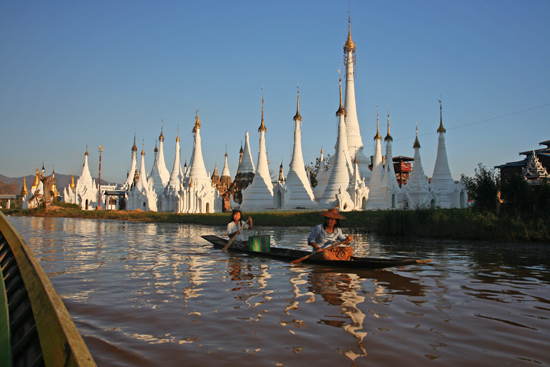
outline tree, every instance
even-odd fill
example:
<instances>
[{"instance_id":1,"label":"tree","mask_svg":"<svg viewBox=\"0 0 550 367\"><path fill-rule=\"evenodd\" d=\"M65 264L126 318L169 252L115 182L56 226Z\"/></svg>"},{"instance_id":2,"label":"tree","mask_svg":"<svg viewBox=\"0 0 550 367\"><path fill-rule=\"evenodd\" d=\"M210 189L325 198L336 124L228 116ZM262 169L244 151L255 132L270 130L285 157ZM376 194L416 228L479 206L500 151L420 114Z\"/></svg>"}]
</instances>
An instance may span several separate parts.
<instances>
[{"instance_id":1,"label":"tree","mask_svg":"<svg viewBox=\"0 0 550 367\"><path fill-rule=\"evenodd\" d=\"M326 158L321 162L320 158L318 156L316 159L315 163L311 162L305 167L305 168L307 172L309 167L310 182L312 187L313 187L317 186L318 182L316 178L322 167L326 172L330 167L329 161L330 157L330 154L327 154Z\"/></svg>"},{"instance_id":2,"label":"tree","mask_svg":"<svg viewBox=\"0 0 550 367\"><path fill-rule=\"evenodd\" d=\"M475 176L472 178L462 175L462 178L468 192L469 198L473 199L473 209L495 212L496 210L498 187L498 176L493 169L488 169L479 162L478 168L475 169Z\"/></svg>"},{"instance_id":3,"label":"tree","mask_svg":"<svg viewBox=\"0 0 550 367\"><path fill-rule=\"evenodd\" d=\"M518 173L514 173L503 176L501 180L501 186L502 198L506 207L524 212L532 210L535 206L536 196L532 188L525 179L524 176Z\"/></svg>"}]
</instances>

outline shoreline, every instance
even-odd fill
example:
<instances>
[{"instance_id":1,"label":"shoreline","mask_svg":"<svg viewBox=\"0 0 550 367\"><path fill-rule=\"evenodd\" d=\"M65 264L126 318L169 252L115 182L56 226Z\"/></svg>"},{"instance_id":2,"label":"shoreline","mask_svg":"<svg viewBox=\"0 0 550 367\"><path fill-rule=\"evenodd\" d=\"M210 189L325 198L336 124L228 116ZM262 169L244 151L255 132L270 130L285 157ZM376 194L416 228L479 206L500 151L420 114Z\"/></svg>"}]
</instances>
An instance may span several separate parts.
<instances>
[{"instance_id":1,"label":"shoreline","mask_svg":"<svg viewBox=\"0 0 550 367\"><path fill-rule=\"evenodd\" d=\"M375 233L382 236L484 241L494 241L550 243L550 214L543 216L514 214L500 215L478 212L467 209L428 209L424 210L358 211L341 213L348 219L342 221L341 227L356 233ZM22 216L120 220L165 223L181 223L211 225L227 225L231 213L183 214L160 212L98 210L94 211L86 211L71 208L55 207L55 209L46 211L39 209L26 210L18 209L2 209L5 215ZM299 226L312 227L323 222L320 211L295 211L243 212L243 216L253 216L255 226Z\"/></svg>"}]
</instances>

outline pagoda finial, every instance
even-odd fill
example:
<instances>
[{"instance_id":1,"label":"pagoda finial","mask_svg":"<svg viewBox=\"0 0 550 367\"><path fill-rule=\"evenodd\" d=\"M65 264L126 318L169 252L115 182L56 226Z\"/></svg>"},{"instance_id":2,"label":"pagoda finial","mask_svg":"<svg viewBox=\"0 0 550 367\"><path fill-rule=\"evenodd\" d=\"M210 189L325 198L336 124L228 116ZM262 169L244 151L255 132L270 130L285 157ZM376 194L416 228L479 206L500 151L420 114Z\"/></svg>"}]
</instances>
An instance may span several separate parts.
<instances>
[{"instance_id":1,"label":"pagoda finial","mask_svg":"<svg viewBox=\"0 0 550 367\"><path fill-rule=\"evenodd\" d=\"M132 147L132 151L135 152L137 152L136 139L136 132L134 135L134 143Z\"/></svg>"},{"instance_id":2,"label":"pagoda finial","mask_svg":"<svg viewBox=\"0 0 550 367\"><path fill-rule=\"evenodd\" d=\"M161 126L161 133L159 137L159 141L164 141L163 128L163 119L160 121L162 121Z\"/></svg>"},{"instance_id":3,"label":"pagoda finial","mask_svg":"<svg viewBox=\"0 0 550 367\"><path fill-rule=\"evenodd\" d=\"M201 125L199 117L199 111L197 108L196 112L196 116L195 123L194 127L192 131L195 132L201 128Z\"/></svg>"},{"instance_id":4,"label":"pagoda finial","mask_svg":"<svg viewBox=\"0 0 550 367\"><path fill-rule=\"evenodd\" d=\"M23 180L23 184L22 189L20 195L21 198L23 198L28 195L28 190L26 186L26 178L24 175Z\"/></svg>"},{"instance_id":5,"label":"pagoda finial","mask_svg":"<svg viewBox=\"0 0 550 367\"><path fill-rule=\"evenodd\" d=\"M299 112L299 93L300 95L299 88L299 84L297 87L297 110L296 114L293 119L295 121L302 121L302 118Z\"/></svg>"},{"instance_id":6,"label":"pagoda finial","mask_svg":"<svg viewBox=\"0 0 550 367\"><path fill-rule=\"evenodd\" d=\"M442 116L442 103L441 99L439 99L440 109L440 124L438 129L437 130L438 133L446 133L446 129L443 127Z\"/></svg>"},{"instance_id":7,"label":"pagoda finial","mask_svg":"<svg viewBox=\"0 0 550 367\"><path fill-rule=\"evenodd\" d=\"M387 123L387 135L384 140L387 141L393 141L393 139L390 133L390 121L389 104L389 100L388 102L388 106Z\"/></svg>"},{"instance_id":8,"label":"pagoda finial","mask_svg":"<svg viewBox=\"0 0 550 367\"><path fill-rule=\"evenodd\" d=\"M179 133L179 123L177 126L177 135L176 142L180 142Z\"/></svg>"},{"instance_id":9,"label":"pagoda finial","mask_svg":"<svg viewBox=\"0 0 550 367\"><path fill-rule=\"evenodd\" d=\"M350 9L348 9L348 36L346 42L344 46L344 50L347 51L355 51L356 47L355 44L352 39L351 32L351 22Z\"/></svg>"},{"instance_id":10,"label":"pagoda finial","mask_svg":"<svg viewBox=\"0 0 550 367\"><path fill-rule=\"evenodd\" d=\"M413 147L414 148L419 148L421 147L418 139L418 123L416 120L416 136L415 141Z\"/></svg>"},{"instance_id":11,"label":"pagoda finial","mask_svg":"<svg viewBox=\"0 0 550 367\"><path fill-rule=\"evenodd\" d=\"M374 140L381 140L382 138L379 132L379 116L378 105L376 105L377 113L376 126L377 124L377 132L374 138Z\"/></svg>"},{"instance_id":12,"label":"pagoda finial","mask_svg":"<svg viewBox=\"0 0 550 367\"><path fill-rule=\"evenodd\" d=\"M261 120L261 124L258 130L258 132L265 131L263 132L267 131L267 128L265 127L264 120L264 90L262 85L262 105Z\"/></svg>"},{"instance_id":13,"label":"pagoda finial","mask_svg":"<svg viewBox=\"0 0 550 367\"><path fill-rule=\"evenodd\" d=\"M348 8L348 36L343 48L344 50L344 64L346 68L346 73L354 73L353 68L356 62L356 48L355 44L352 39L351 32L351 20L350 11ZM352 70L348 70L348 64L351 62Z\"/></svg>"},{"instance_id":14,"label":"pagoda finial","mask_svg":"<svg viewBox=\"0 0 550 367\"><path fill-rule=\"evenodd\" d=\"M339 108L336 113L336 116L343 115L345 116L347 113L343 106L342 97L342 82L340 69L338 70L339 74L339 91L340 103Z\"/></svg>"}]
</instances>

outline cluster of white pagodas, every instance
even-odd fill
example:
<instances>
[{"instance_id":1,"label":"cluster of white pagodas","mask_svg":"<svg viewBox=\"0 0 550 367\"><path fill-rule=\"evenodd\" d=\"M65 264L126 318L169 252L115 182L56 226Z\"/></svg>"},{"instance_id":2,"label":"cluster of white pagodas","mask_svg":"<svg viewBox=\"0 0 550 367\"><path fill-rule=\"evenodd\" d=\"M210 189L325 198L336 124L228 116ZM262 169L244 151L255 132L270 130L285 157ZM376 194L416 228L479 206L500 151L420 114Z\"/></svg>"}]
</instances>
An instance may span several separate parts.
<instances>
[{"instance_id":1,"label":"cluster of white pagodas","mask_svg":"<svg viewBox=\"0 0 550 367\"><path fill-rule=\"evenodd\" d=\"M348 34L344 47L346 81L345 102L343 98L341 78L339 84L339 107L336 113L337 125L335 151L329 161L329 167L326 171L323 163L316 177L317 185L313 188L304 163L301 143L302 125L298 90L296 114L293 119L295 123L293 151L286 180L283 176L282 165L278 180L271 178L267 153L266 136L267 130L264 120L264 101L263 96L257 161L255 166L251 155L248 132L245 133L245 145L241 152L237 173L228 191L233 195L229 200L229 206L247 211L310 209L328 209L336 207L343 211L441 207L446 208L460 208L466 206L466 191L462 182L455 182L451 175L446 152L441 102L440 109L439 141L435 165L431 181L427 177L422 166L418 136L418 127L414 146L414 162L408 182L400 187L396 179L393 163L389 108L385 141L385 158L382 154L383 145L377 111L375 145L371 163L365 154L358 121L355 97L354 76L356 46L351 37L351 23L349 23ZM200 131L201 125L197 111L193 130L194 142L189 167L181 168L179 132L176 141L176 152L171 175L166 168L164 157L164 137L162 130L156 147L153 168L148 176L145 171L145 153L142 149L139 171L137 165L137 148L134 139L130 172L117 197L118 203L115 207L131 210L158 211L185 213L205 213L222 211L223 199L206 170L202 153ZM64 190L65 201L76 203L85 208L97 203L98 192L89 172L86 153L83 170L76 186ZM230 179L226 151L225 164L221 174L226 183ZM324 162L323 149L319 161Z\"/></svg>"},{"instance_id":2,"label":"cluster of white pagodas","mask_svg":"<svg viewBox=\"0 0 550 367\"><path fill-rule=\"evenodd\" d=\"M220 196L206 170L202 153L200 131L201 123L197 112L193 130L194 142L189 166L181 167L180 139L178 134L176 140L174 165L171 174L167 171L164 159L164 136L162 130L159 139L159 148L155 147L155 158L151 172L148 176L145 167L145 152L142 148L139 172L137 166L137 149L135 141L132 150L130 170L127 179L120 190L103 190L102 198L116 197L116 204L112 206L106 200L104 208L150 211L159 211L183 213L203 213L220 212L222 208L222 202ZM92 181L88 165L86 152L82 174L78 180L76 187L70 186L64 190L64 201L77 204L84 209L93 209L97 206L98 192L94 181ZM229 175L227 160L222 173Z\"/></svg>"}]
</instances>

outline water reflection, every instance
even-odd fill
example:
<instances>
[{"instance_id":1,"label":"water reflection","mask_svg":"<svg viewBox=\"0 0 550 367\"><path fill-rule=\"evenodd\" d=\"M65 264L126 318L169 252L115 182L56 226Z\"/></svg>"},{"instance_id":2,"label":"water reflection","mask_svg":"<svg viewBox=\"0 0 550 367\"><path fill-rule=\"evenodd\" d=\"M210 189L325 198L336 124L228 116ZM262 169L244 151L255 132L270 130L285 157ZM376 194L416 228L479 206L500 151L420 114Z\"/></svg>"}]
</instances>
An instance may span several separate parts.
<instances>
[{"instance_id":1,"label":"water reflection","mask_svg":"<svg viewBox=\"0 0 550 367\"><path fill-rule=\"evenodd\" d=\"M208 233L223 233L223 227L49 218L10 218L26 239L65 302L100 366L169 366L215 364L220 366L293 365L422 365L429 361L434 365L496 365L526 363L539 364L550 363L545 353L550 327L550 247L472 244L456 242L385 240L377 236L356 234L355 253L373 256L416 256L435 259L432 264L382 270L346 270L306 265L294 266L280 261L230 254L214 249L199 236ZM287 228L283 230L267 227L263 231L271 235L273 246L303 248L310 228Z\"/></svg>"}]
</instances>

